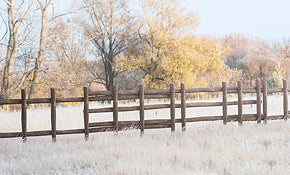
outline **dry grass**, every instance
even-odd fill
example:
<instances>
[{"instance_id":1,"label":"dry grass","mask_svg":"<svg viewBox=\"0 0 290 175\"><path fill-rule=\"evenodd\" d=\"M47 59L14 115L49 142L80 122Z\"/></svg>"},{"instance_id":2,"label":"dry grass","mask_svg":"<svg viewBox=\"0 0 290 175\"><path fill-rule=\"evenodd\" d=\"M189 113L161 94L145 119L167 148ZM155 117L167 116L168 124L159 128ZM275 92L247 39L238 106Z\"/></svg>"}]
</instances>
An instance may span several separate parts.
<instances>
[{"instance_id":1,"label":"dry grass","mask_svg":"<svg viewBox=\"0 0 290 175\"><path fill-rule=\"evenodd\" d=\"M187 124L187 130L183 132L178 124L175 133L171 134L170 129L152 130L145 130L145 134L141 138L139 130L122 131L116 136L112 133L98 133L92 134L87 142L83 141L84 135L57 136L57 143L52 143L50 137L40 137L28 138L27 143L22 143L21 138L9 139L0 139L0 172L4 174L286 174L290 174L290 126L288 121L271 121L266 125L258 125L254 122L245 122L240 128L237 123L229 123L224 126L221 121L216 122L204 122ZM57 109L57 129L83 128L82 107L61 107ZM28 130L41 130L50 128L49 109L38 109L28 111ZM14 113L2 112L0 120L0 132L20 131L20 112ZM210 108L210 111L199 108L186 111L188 116L197 116L206 114L215 115L221 113L221 108ZM269 102L269 108L274 114L282 112L280 97L270 97ZM169 118L169 110L157 110L146 113L146 118ZM124 120L138 119L138 112L122 113L119 117ZM92 116L91 120L104 121L112 120L111 114ZM255 105L244 108L247 113L255 112ZM234 107L229 113L237 112Z\"/></svg>"}]
</instances>

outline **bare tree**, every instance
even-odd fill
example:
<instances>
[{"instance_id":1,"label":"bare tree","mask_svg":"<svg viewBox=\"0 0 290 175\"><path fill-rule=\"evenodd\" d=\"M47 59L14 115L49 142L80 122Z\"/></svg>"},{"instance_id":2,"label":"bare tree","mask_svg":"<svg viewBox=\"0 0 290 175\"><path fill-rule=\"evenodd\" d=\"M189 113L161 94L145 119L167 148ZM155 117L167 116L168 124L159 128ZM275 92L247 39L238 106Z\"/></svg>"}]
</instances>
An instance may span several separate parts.
<instances>
[{"instance_id":1,"label":"bare tree","mask_svg":"<svg viewBox=\"0 0 290 175\"><path fill-rule=\"evenodd\" d=\"M57 19L70 14L73 12L68 12L57 14L55 14L55 9L53 5L53 1L51 0L37 0L37 3L39 6L41 14L41 21L40 28L39 41L38 50L34 65L33 72L33 76L30 88L30 90L28 98L31 99L35 97L39 83L40 78L41 78L40 74L43 72L42 65L44 61L44 57L47 52L46 51L50 49L47 47L51 47L51 45L48 45L48 40L49 40L56 37L54 36L60 36L60 35L53 33L48 33L49 29L54 27L57 23ZM61 33L61 30L57 32Z\"/></svg>"},{"instance_id":2,"label":"bare tree","mask_svg":"<svg viewBox=\"0 0 290 175\"><path fill-rule=\"evenodd\" d=\"M41 23L39 47L37 57L35 61L35 63L33 77L32 81L28 98L30 99L35 97L37 89L38 83L39 85L39 77L41 65L43 59L45 47L46 33L50 21L47 21L47 16L49 8L49 7L51 4L51 0L45 0L43 3L41 0L37 0L39 7L40 5L41 17Z\"/></svg>"},{"instance_id":3,"label":"bare tree","mask_svg":"<svg viewBox=\"0 0 290 175\"><path fill-rule=\"evenodd\" d=\"M101 83L104 79L106 90L112 90L114 79L120 72L114 67L117 59L120 56L130 48L128 43L132 41L132 30L134 25L133 19L128 9L127 2L126 0L85 0L86 7L88 15L90 20L85 26L85 36L91 41L94 46L97 57L101 57L102 62L104 69L105 77L97 77Z\"/></svg>"},{"instance_id":4,"label":"bare tree","mask_svg":"<svg viewBox=\"0 0 290 175\"><path fill-rule=\"evenodd\" d=\"M57 24L48 30L48 35L51 35L49 44L47 42L47 54L52 60L43 64L43 68L49 70L46 72L45 81L42 83L47 87L52 87L56 88L59 96L66 96L64 97L80 95L83 91L82 87L88 85L92 79L91 75L86 68L86 59L89 55L88 50L88 46L89 44L80 31L76 30L78 26L73 23L68 22L68 20L62 19L56 20Z\"/></svg>"},{"instance_id":5,"label":"bare tree","mask_svg":"<svg viewBox=\"0 0 290 175\"><path fill-rule=\"evenodd\" d=\"M12 94L15 89L11 87L11 79L14 66L15 59L18 52L20 42L19 39L19 32L24 22L28 16L34 4L35 0L24 0L20 1L10 0L3 0L5 1L8 8L7 7L8 19L8 26L7 30L8 40L7 49L5 59L5 63L4 67L1 91L1 96L0 98L7 98ZM24 81L21 81L27 77L27 74L25 74L18 85L16 89L21 86Z\"/></svg>"},{"instance_id":6,"label":"bare tree","mask_svg":"<svg viewBox=\"0 0 290 175\"><path fill-rule=\"evenodd\" d=\"M245 58L249 52L251 45L253 45L253 41L248 38L247 39L244 35L235 33L236 34L231 34L226 36L224 39L224 40L230 48L231 52L230 53L226 58L226 62L225 63L229 68L234 69L240 70L241 69L245 69L247 68L245 64Z\"/></svg>"}]
</instances>

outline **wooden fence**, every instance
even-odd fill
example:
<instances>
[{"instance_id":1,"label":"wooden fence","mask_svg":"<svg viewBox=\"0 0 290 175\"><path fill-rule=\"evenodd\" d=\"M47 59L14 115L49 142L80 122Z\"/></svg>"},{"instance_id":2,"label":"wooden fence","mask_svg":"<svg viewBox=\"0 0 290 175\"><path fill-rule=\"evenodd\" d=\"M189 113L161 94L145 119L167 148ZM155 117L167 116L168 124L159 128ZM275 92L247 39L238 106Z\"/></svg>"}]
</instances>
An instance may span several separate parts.
<instances>
[{"instance_id":1,"label":"wooden fence","mask_svg":"<svg viewBox=\"0 0 290 175\"><path fill-rule=\"evenodd\" d=\"M125 91L118 91L118 87L114 86L113 91L102 91L90 92L87 87L83 87L84 93L84 97L72 98L56 98L54 89L51 89L51 98L26 99L26 91L21 89L21 99L16 99L0 100L0 105L22 104L21 116L22 132L0 133L0 138L6 138L21 137L25 141L27 137L34 136L44 136L51 135L55 142L56 135L73 134L79 134L84 133L87 140L89 136L89 133L100 132L113 131L117 132L127 128L131 128L140 129L142 135L146 129L171 128L171 131L175 131L175 127L176 123L180 123L184 132L186 128L186 123L190 122L213 121L222 120L224 125L228 122L237 121L241 126L244 121L257 121L258 124L263 120L265 124L269 120L287 119L289 115L288 106L288 89L286 80L283 81L283 88L267 89L266 80L261 87L260 81L256 80L256 87L243 87L240 81L237 87L228 87L224 81L222 87L214 88L203 88L185 89L185 85L181 83L181 89L177 89L171 84L169 90L144 90L143 85L139 85L139 90ZM84 128L67 130L56 130L56 103L83 102L84 106ZM27 104L43 104L46 103L51 105L51 130L37 131L27 132ZM268 116L267 101L267 93L283 93L283 115L278 115ZM213 107L216 106L223 106L223 116L186 117L186 109L196 107ZM222 102L204 102L186 103L186 94L193 93L209 93L211 92L222 92ZM145 110L164 109L170 107L170 119L163 119L145 120ZM89 123L89 115L93 113L105 113L107 112L113 112L113 121L107 122L99 122ZM126 112L128 111L139 111L140 120L136 121L119 121L118 116L119 112ZM89 102L94 101L105 101L107 100L113 100L113 107L94 109L89 109ZM120 107L118 105L119 100L131 100L133 99L139 99L140 104L138 106ZM163 104L145 105L144 99L163 99L165 98L170 99L170 104ZM248 105L251 104L256 104L257 114L243 114L243 105ZM238 105L238 115L228 115L227 108L231 105ZM243 100L242 96L246 93L256 93L256 100ZM227 101L227 94L238 94L238 101ZM175 108L181 108L181 119L175 119ZM180 104L175 103L176 94L180 94L181 100ZM264 95L261 97L261 92ZM263 115L262 111L263 106Z\"/></svg>"}]
</instances>

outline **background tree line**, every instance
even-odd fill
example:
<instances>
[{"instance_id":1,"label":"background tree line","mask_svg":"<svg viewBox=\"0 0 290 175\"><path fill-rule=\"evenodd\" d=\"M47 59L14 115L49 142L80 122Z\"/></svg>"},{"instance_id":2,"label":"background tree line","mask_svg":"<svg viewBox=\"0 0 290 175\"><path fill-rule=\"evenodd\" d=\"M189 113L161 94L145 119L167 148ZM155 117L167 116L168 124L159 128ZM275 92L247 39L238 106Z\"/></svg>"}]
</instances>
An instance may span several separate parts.
<instances>
[{"instance_id":1,"label":"background tree line","mask_svg":"<svg viewBox=\"0 0 290 175\"><path fill-rule=\"evenodd\" d=\"M0 99L12 98L19 93L19 89L26 88L29 92L29 98L41 97L49 95L49 88L56 88L59 97L81 95L83 85L95 90L112 90L113 85L117 83L120 89L135 89L139 83L145 84L147 88L167 88L172 82L178 86L182 81L188 87L219 86L222 81L226 81L233 85L240 79L246 85L252 86L256 78L267 80L270 87L277 87L281 85L281 80L290 77L290 42L286 40L282 43L273 43L247 37L240 34L231 34L227 36L216 38L205 36L196 35L195 31L199 24L199 18L197 14L188 11L180 6L180 0L140 0L136 1L124 0L89 0L62 2L54 0L1 0L0 11L0 67L1 85Z\"/></svg>"}]
</instances>

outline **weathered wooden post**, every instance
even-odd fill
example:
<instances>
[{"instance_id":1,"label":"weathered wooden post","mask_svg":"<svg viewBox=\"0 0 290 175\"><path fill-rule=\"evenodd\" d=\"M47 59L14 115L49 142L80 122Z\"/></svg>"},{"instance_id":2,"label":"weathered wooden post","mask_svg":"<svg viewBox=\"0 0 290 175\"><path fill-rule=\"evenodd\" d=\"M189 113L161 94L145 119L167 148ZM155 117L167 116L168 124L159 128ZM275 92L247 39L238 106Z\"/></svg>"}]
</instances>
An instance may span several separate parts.
<instances>
[{"instance_id":1,"label":"weathered wooden post","mask_svg":"<svg viewBox=\"0 0 290 175\"><path fill-rule=\"evenodd\" d=\"M182 131L185 131L186 129L186 108L185 93L185 86L182 82L181 87L181 119L182 127Z\"/></svg>"},{"instance_id":2,"label":"weathered wooden post","mask_svg":"<svg viewBox=\"0 0 290 175\"><path fill-rule=\"evenodd\" d=\"M243 109L242 94L242 85L241 81L238 81L238 119L239 125L242 125L243 121Z\"/></svg>"},{"instance_id":3,"label":"weathered wooden post","mask_svg":"<svg viewBox=\"0 0 290 175\"><path fill-rule=\"evenodd\" d=\"M83 110L84 114L84 125L85 139L86 141L89 137L89 104L88 100L89 102L88 97L88 89L87 87L83 87L84 99L84 112Z\"/></svg>"},{"instance_id":4,"label":"weathered wooden post","mask_svg":"<svg viewBox=\"0 0 290 175\"><path fill-rule=\"evenodd\" d=\"M257 78L256 82L256 86L257 100L257 123L260 124L261 122L261 89L260 82Z\"/></svg>"},{"instance_id":5,"label":"weathered wooden post","mask_svg":"<svg viewBox=\"0 0 290 175\"><path fill-rule=\"evenodd\" d=\"M265 79L263 82L263 111L264 123L267 124L267 118L268 120L267 111L267 82Z\"/></svg>"},{"instance_id":6,"label":"weathered wooden post","mask_svg":"<svg viewBox=\"0 0 290 175\"><path fill-rule=\"evenodd\" d=\"M174 132L175 130L175 89L173 84L170 84L170 107L171 123L171 131Z\"/></svg>"},{"instance_id":7,"label":"weathered wooden post","mask_svg":"<svg viewBox=\"0 0 290 175\"><path fill-rule=\"evenodd\" d=\"M283 102L284 116L284 120L287 120L288 118L288 88L287 81L285 80L283 80Z\"/></svg>"},{"instance_id":8,"label":"weathered wooden post","mask_svg":"<svg viewBox=\"0 0 290 175\"><path fill-rule=\"evenodd\" d=\"M227 86L226 82L222 82L223 96L223 124L227 124L228 119L227 112Z\"/></svg>"},{"instance_id":9,"label":"weathered wooden post","mask_svg":"<svg viewBox=\"0 0 290 175\"><path fill-rule=\"evenodd\" d=\"M22 137L23 141L26 141L27 137L27 106L26 91L25 89L21 89L21 96L22 102L21 100L22 108L21 118L22 128Z\"/></svg>"},{"instance_id":10,"label":"weathered wooden post","mask_svg":"<svg viewBox=\"0 0 290 175\"><path fill-rule=\"evenodd\" d=\"M56 100L55 89L51 88L51 127L52 141L56 141Z\"/></svg>"},{"instance_id":11,"label":"weathered wooden post","mask_svg":"<svg viewBox=\"0 0 290 175\"><path fill-rule=\"evenodd\" d=\"M139 92L140 108L140 125L141 135L143 135L144 131L144 87L143 85L139 85Z\"/></svg>"},{"instance_id":12,"label":"weathered wooden post","mask_svg":"<svg viewBox=\"0 0 290 175\"><path fill-rule=\"evenodd\" d=\"M117 86L113 86L113 93L112 91L113 99L113 116L114 130L117 134L118 130L118 90Z\"/></svg>"}]
</instances>

